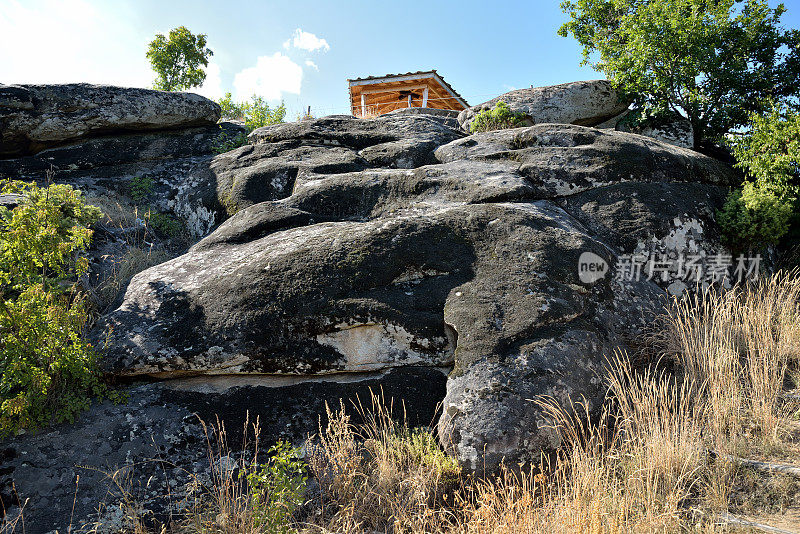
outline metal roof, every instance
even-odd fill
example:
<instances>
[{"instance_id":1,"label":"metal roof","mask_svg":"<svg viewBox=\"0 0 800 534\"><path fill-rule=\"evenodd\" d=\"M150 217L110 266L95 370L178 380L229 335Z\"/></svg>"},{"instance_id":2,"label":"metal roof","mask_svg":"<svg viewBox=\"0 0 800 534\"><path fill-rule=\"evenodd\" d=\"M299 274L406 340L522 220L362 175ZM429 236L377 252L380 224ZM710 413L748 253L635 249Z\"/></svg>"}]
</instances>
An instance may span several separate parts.
<instances>
[{"instance_id":1,"label":"metal roof","mask_svg":"<svg viewBox=\"0 0 800 534\"><path fill-rule=\"evenodd\" d=\"M381 76L373 76L351 79L347 79L351 88L354 85L362 85L356 82L365 82L389 78L407 77L412 78L416 76L427 75L432 75L450 92L467 107L469 107L466 101L449 83L445 81L443 77L435 70L402 73L394 74L388 74Z\"/></svg>"}]
</instances>

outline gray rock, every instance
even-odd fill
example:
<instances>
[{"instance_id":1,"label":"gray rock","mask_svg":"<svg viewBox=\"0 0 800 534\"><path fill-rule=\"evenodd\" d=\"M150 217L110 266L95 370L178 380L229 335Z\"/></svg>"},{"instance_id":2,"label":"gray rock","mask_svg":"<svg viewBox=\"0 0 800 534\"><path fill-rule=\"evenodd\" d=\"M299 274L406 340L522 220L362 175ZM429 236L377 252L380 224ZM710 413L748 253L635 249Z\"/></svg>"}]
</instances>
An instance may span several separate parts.
<instances>
[{"instance_id":1,"label":"gray rock","mask_svg":"<svg viewBox=\"0 0 800 534\"><path fill-rule=\"evenodd\" d=\"M13 194L5 194L0 196L0 206L9 209L13 209L19 204L23 197L21 195Z\"/></svg>"},{"instance_id":2,"label":"gray rock","mask_svg":"<svg viewBox=\"0 0 800 534\"><path fill-rule=\"evenodd\" d=\"M182 129L195 126L213 125L220 117L220 107L202 96L190 93L174 93L144 89L84 84L65 84L61 85L34 85L0 86L0 158L34 154L44 149L71 141L113 132L118 133L157 130Z\"/></svg>"},{"instance_id":3,"label":"gray rock","mask_svg":"<svg viewBox=\"0 0 800 534\"><path fill-rule=\"evenodd\" d=\"M694 148L694 134L692 125L687 119L678 116L671 120L665 121L652 122L634 126L628 124L623 120L619 121L616 126L617 130L629 132L638 134L653 138L666 143L685 148Z\"/></svg>"},{"instance_id":4,"label":"gray rock","mask_svg":"<svg viewBox=\"0 0 800 534\"><path fill-rule=\"evenodd\" d=\"M528 125L543 123L558 123L595 126L625 111L631 103L623 100L607 80L589 80L535 88L519 89L506 93L486 102L463 111L458 115L458 122L466 132L479 111L493 109L498 101L503 101L515 112L521 114Z\"/></svg>"},{"instance_id":5,"label":"gray rock","mask_svg":"<svg viewBox=\"0 0 800 534\"><path fill-rule=\"evenodd\" d=\"M431 420L436 401L444 402L437 428L440 441L469 471L495 471L500 464L531 464L559 444L533 399L545 394L564 402L584 399L592 409L602 402L604 392L599 375L605 357L630 344L663 309L666 293L661 279L619 280L613 275L624 255L641 252L711 254L721 250L713 218L727 187L741 178L731 167L700 154L639 135L566 124L545 124L466 137L449 114L402 112L365 120L341 115L253 131L249 145L215 157L195 152L191 142L179 158L171 147L137 133L142 149L126 160L94 167L77 152L72 161L80 168L65 172L88 188L124 187L136 173L146 172L156 184L149 202L175 202L207 215L196 219L199 234L220 225L183 255L136 275L117 308L99 320L93 335L109 342L102 365L117 378L167 381L132 388L129 406L101 404L82 416L76 426L61 426L11 440L3 460L2 499L8 501L8 480L14 480L23 497L30 496L43 529L64 528L72 504L74 464L118 466L149 457L144 442L154 442L186 469L203 473L199 427L184 417L195 411L209 421L218 413L230 429L239 426L247 408L268 420L264 439L295 438L313 424L323 405L379 385ZM135 480L147 506L169 512L169 502L158 503L166 487L144 487L151 474L159 485L163 475L147 467ZM79 502L78 518L85 519L105 488L100 475L80 480L90 488ZM609 269L587 282L578 271L578 263L585 253ZM1 97L21 110L31 104L24 91L8 91ZM450 372L444 385L440 369Z\"/></svg>"},{"instance_id":6,"label":"gray rock","mask_svg":"<svg viewBox=\"0 0 800 534\"><path fill-rule=\"evenodd\" d=\"M481 161L509 160L517 164L519 173L527 177L542 198L566 196L614 183L629 181L642 182L691 182L731 186L741 182L741 175L722 162L689 150L666 144L646 137L613 131L566 125L543 124L527 128L512 129L473 135L438 148L435 153L438 160L447 162L463 159Z\"/></svg>"},{"instance_id":7,"label":"gray rock","mask_svg":"<svg viewBox=\"0 0 800 534\"><path fill-rule=\"evenodd\" d=\"M222 135L231 137L244 132L244 128L228 121L217 125L153 132L106 135L71 142L52 148L45 149L33 155L9 159L0 159L0 175L13 175L25 178L41 179L44 172L51 168L64 180L73 175L63 173L144 162L150 162L208 155L212 154Z\"/></svg>"},{"instance_id":8,"label":"gray rock","mask_svg":"<svg viewBox=\"0 0 800 534\"><path fill-rule=\"evenodd\" d=\"M361 162L344 157L353 146L363 151L370 143L355 119L337 118L324 122L273 128L253 146L227 156L242 165L237 172L263 172L267 181L272 158L309 162L341 158L345 165L296 177L291 195L243 208L183 256L139 274L131 283L121 307L102 320L112 331L106 369L122 376L245 375L266 373L302 377L418 366L453 365L439 428L440 439L470 469L496 469L503 458L510 463L534 461L543 449L554 446L553 436L542 429L542 414L529 399L542 394L564 399L582 397L596 407L603 397L596 374L604 358L638 333L663 309L664 292L651 280L621 281L607 275L587 284L578 277L578 258L587 250L614 269L618 256L642 248L675 253L693 248L713 252L720 247L711 222L727 185L738 177L729 167L700 154L633 134L567 125L548 124L459 138L434 150L439 163L408 169L341 170ZM336 144L330 144L337 134L330 122L345 124Z\"/></svg>"},{"instance_id":9,"label":"gray rock","mask_svg":"<svg viewBox=\"0 0 800 534\"><path fill-rule=\"evenodd\" d=\"M264 127L251 132L249 139L252 144L215 158L210 169L216 179L218 198L230 214L259 202L284 198L290 195L296 183L311 181L320 176L363 170L369 168L413 168L435 162L433 152L437 147L463 136L451 114L423 113L392 113L372 119L357 119L351 116L331 116L310 120Z\"/></svg>"}]
</instances>

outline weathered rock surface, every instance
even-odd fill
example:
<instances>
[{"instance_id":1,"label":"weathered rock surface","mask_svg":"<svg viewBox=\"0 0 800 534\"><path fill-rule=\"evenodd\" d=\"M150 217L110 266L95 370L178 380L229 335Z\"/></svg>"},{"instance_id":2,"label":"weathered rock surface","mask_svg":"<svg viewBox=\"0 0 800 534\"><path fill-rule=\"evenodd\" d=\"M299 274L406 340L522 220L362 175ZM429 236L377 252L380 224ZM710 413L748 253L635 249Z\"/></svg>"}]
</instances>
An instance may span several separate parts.
<instances>
[{"instance_id":1,"label":"weathered rock surface","mask_svg":"<svg viewBox=\"0 0 800 534\"><path fill-rule=\"evenodd\" d=\"M595 126L625 111L631 103L623 100L607 80L588 80L543 87L519 89L506 93L488 101L463 111L458 115L458 122L466 132L479 111L493 109L497 103L502 100L515 112L522 114L527 124L552 123L574 124L586 126Z\"/></svg>"},{"instance_id":2,"label":"weathered rock surface","mask_svg":"<svg viewBox=\"0 0 800 534\"><path fill-rule=\"evenodd\" d=\"M433 152L437 147L464 136L451 113L392 113L372 119L362 120L349 116L331 116L309 121L281 124L257 129L248 137L252 144L216 157L210 167L217 185L217 194L222 204L230 214L259 202L284 198L290 195L296 184L313 180L318 176L365 170L369 168L413 168L435 162Z\"/></svg>"},{"instance_id":3,"label":"weathered rock surface","mask_svg":"<svg viewBox=\"0 0 800 534\"><path fill-rule=\"evenodd\" d=\"M65 84L61 85L0 85L0 158L34 154L46 148L72 141L114 132L130 132L179 129L215 124L220 117L220 107L215 103L197 94L166 92L144 89L84 84Z\"/></svg>"},{"instance_id":4,"label":"weathered rock surface","mask_svg":"<svg viewBox=\"0 0 800 534\"><path fill-rule=\"evenodd\" d=\"M712 215L736 175L730 168L702 155L636 135L575 126L545 124L460 138L435 150L439 163L415 168L318 173L296 182L290 196L243 209L181 257L141 273L131 282L122 306L105 319L112 332L106 366L117 375L162 377L263 373L308 376L402 367L454 365L439 434L468 468L495 467L501 460L532 461L552 438L540 430L540 413L527 399L542 393L565 399L581 395L594 404L603 396L597 375L602 360L660 308L656 280L624 284L608 276L587 285L578 278L578 257L587 250L613 266L618 255L636 251L680 253L717 249ZM345 143L358 147L364 134L353 119L333 118L305 124L271 128L254 137L262 144L240 150L281 155L286 142L322 143L334 139L331 122L340 121L344 132L329 150L333 159ZM364 121L367 132L376 125Z\"/></svg>"},{"instance_id":5,"label":"weathered rock surface","mask_svg":"<svg viewBox=\"0 0 800 534\"><path fill-rule=\"evenodd\" d=\"M640 134L646 136L677 146L687 148L694 148L694 133L692 125L687 119L678 116L671 120L654 122L633 126L628 124L623 120L616 125L617 130Z\"/></svg>"}]
</instances>

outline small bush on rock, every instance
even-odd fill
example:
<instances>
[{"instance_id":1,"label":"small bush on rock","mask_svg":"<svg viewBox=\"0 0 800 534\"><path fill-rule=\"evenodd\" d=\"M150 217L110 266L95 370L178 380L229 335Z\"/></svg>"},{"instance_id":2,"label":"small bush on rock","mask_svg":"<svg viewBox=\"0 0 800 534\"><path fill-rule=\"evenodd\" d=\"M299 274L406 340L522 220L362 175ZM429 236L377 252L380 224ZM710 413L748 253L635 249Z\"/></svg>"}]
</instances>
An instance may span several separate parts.
<instances>
[{"instance_id":1,"label":"small bush on rock","mask_svg":"<svg viewBox=\"0 0 800 534\"><path fill-rule=\"evenodd\" d=\"M743 251L761 248L766 245L775 244L787 233L790 219L792 215L794 199L782 195L773 188L758 183L746 182L742 188L730 193L722 209L717 215L717 219L723 232L723 240L728 247L736 251Z\"/></svg>"},{"instance_id":2,"label":"small bush on rock","mask_svg":"<svg viewBox=\"0 0 800 534\"><path fill-rule=\"evenodd\" d=\"M220 137L218 142L212 149L219 154L238 148L247 144L247 134L260 127L276 124L284 123L286 112L285 104L281 103L278 107L272 108L262 97L253 95L250 101L240 102L234 102L229 91L224 97L217 101L221 108L223 118L239 120L244 122L247 132L233 136L223 133Z\"/></svg>"},{"instance_id":3,"label":"small bush on rock","mask_svg":"<svg viewBox=\"0 0 800 534\"><path fill-rule=\"evenodd\" d=\"M474 120L470 125L470 129L471 133L484 132L493 130L513 128L519 127L524 125L524 120L521 114L513 112L507 104L502 100L497 102L494 108L489 110L484 110L478 113Z\"/></svg>"},{"instance_id":4,"label":"small bush on rock","mask_svg":"<svg viewBox=\"0 0 800 534\"><path fill-rule=\"evenodd\" d=\"M102 394L104 390L96 365L97 353L82 334L88 318L77 280L87 272L88 262L81 254L88 246L92 233L90 227L101 215L97 207L85 205L81 193L68 185L58 184L43 188L20 182L6 182L0 192L22 194L25 200L13 211L0 207L0 438L27 427L37 427L50 422L71 421L78 412L88 407L90 397Z\"/></svg>"}]
</instances>

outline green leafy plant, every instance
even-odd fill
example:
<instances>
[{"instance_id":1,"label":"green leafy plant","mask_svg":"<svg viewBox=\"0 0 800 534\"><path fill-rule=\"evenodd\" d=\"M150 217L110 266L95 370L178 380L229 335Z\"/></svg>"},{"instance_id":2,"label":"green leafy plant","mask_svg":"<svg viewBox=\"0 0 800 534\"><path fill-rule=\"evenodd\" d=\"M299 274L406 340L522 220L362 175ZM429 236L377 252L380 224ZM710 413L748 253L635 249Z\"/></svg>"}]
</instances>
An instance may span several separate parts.
<instances>
[{"instance_id":1,"label":"green leafy plant","mask_svg":"<svg viewBox=\"0 0 800 534\"><path fill-rule=\"evenodd\" d=\"M227 92L224 97L217 101L222 110L222 117L230 119L243 121L247 129L248 133L258 128L269 125L282 123L285 119L286 111L285 105L283 103L272 109L267 102L260 96L253 95L249 101L236 103L232 99L231 93Z\"/></svg>"},{"instance_id":2,"label":"green leafy plant","mask_svg":"<svg viewBox=\"0 0 800 534\"><path fill-rule=\"evenodd\" d=\"M157 232L163 236L168 237L176 237L185 231L185 224L179 219L170 215L153 211L150 211L146 216L150 226Z\"/></svg>"},{"instance_id":3,"label":"green leafy plant","mask_svg":"<svg viewBox=\"0 0 800 534\"><path fill-rule=\"evenodd\" d=\"M5 182L0 192L23 195L23 200L13 211L0 207L0 438L24 428L41 426L51 421L71 421L77 413L88 406L90 397L106 392L97 367L97 353L83 335L87 319L84 299L76 281L88 271L88 261L82 254L88 246L92 233L90 226L101 217L100 209L86 205L80 192L67 185L57 184L42 188L22 182Z\"/></svg>"},{"instance_id":4,"label":"green leafy plant","mask_svg":"<svg viewBox=\"0 0 800 534\"><path fill-rule=\"evenodd\" d=\"M513 112L510 108L504 101L500 100L495 104L494 108L480 111L470 125L470 129L471 133L483 132L487 131L519 127L524 125L524 119L522 114Z\"/></svg>"},{"instance_id":5,"label":"green leafy plant","mask_svg":"<svg viewBox=\"0 0 800 534\"><path fill-rule=\"evenodd\" d=\"M165 91L180 91L201 85L207 76L202 67L208 66L208 58L213 55L213 51L206 47L207 38L205 34L193 35L184 25L170 31L168 37L158 33L155 38L149 45L146 56L150 61L151 65L157 76L153 88Z\"/></svg>"},{"instance_id":6,"label":"green leafy plant","mask_svg":"<svg viewBox=\"0 0 800 534\"><path fill-rule=\"evenodd\" d=\"M270 107L268 103L260 96L253 95L249 101L237 103L233 101L231 93L227 92L224 97L217 101L222 110L222 117L244 122L247 131L233 136L226 133L221 134L216 144L211 148L218 154L238 148L247 144L247 135L254 130L261 127L276 124L283 123L286 115L286 109L284 103L274 108Z\"/></svg>"},{"instance_id":7,"label":"green leafy plant","mask_svg":"<svg viewBox=\"0 0 800 534\"><path fill-rule=\"evenodd\" d=\"M767 98L784 101L795 96L800 88L800 30L783 30L779 23L785 9L781 4L772 10L765 0L734 0L576 0L562 2L561 7L571 19L558 30L561 36L573 35L583 48L583 64L589 64L606 75L622 93L631 97L638 108L645 109L649 115L662 116L672 112L685 116L692 123L696 148L705 140L717 141L725 134L746 124L750 113L768 110Z\"/></svg>"},{"instance_id":8,"label":"green leafy plant","mask_svg":"<svg viewBox=\"0 0 800 534\"><path fill-rule=\"evenodd\" d=\"M800 114L785 105L773 105L767 113L751 115L748 129L743 135L731 136L730 144L737 160L737 166L761 182L783 189L797 187L800 176Z\"/></svg>"},{"instance_id":9,"label":"green leafy plant","mask_svg":"<svg viewBox=\"0 0 800 534\"><path fill-rule=\"evenodd\" d=\"M300 457L300 451L287 442L281 441L268 450L269 459L266 463L258 465L256 469L249 471L246 476L250 491L253 512L257 520L257 526L267 532L283 533L289 531L288 526L293 513L302 504L308 475L305 464Z\"/></svg>"},{"instance_id":10,"label":"green leafy plant","mask_svg":"<svg viewBox=\"0 0 800 534\"><path fill-rule=\"evenodd\" d=\"M143 175L136 175L131 180L129 185L130 191L130 196L133 201L138 203L144 201L153 191L153 180L149 176Z\"/></svg>"},{"instance_id":11,"label":"green leafy plant","mask_svg":"<svg viewBox=\"0 0 800 534\"><path fill-rule=\"evenodd\" d=\"M242 132L232 136L224 132L219 137L216 144L211 149L217 154L221 154L243 146L247 144L247 132Z\"/></svg>"},{"instance_id":12,"label":"green leafy plant","mask_svg":"<svg viewBox=\"0 0 800 534\"><path fill-rule=\"evenodd\" d=\"M757 249L770 244L776 244L787 233L790 219L792 215L794 198L788 198L778 190L761 183L746 182L742 188L730 193L721 211L717 212L717 220L722 230L724 243L733 250L738 251Z\"/></svg>"}]
</instances>

